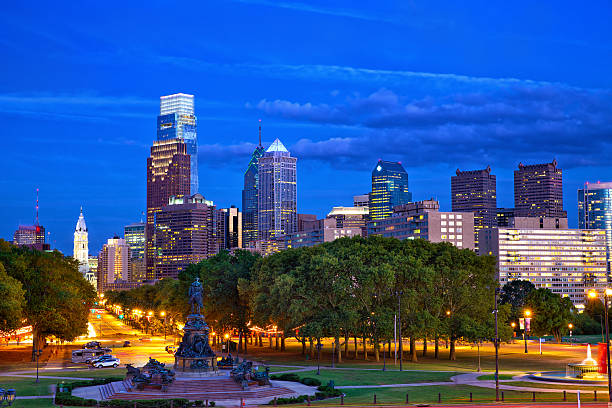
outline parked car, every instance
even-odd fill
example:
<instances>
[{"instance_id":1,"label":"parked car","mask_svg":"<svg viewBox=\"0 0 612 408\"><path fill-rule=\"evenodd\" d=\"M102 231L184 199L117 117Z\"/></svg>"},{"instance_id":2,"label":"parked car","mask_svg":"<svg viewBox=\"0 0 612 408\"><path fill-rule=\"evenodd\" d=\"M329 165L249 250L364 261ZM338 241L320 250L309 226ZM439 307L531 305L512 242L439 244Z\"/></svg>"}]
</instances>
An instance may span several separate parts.
<instances>
[{"instance_id":1,"label":"parked car","mask_svg":"<svg viewBox=\"0 0 612 408\"><path fill-rule=\"evenodd\" d=\"M101 343L97 341L91 341L84 345L85 350L86 349L90 349L101 348Z\"/></svg>"},{"instance_id":2,"label":"parked car","mask_svg":"<svg viewBox=\"0 0 612 408\"><path fill-rule=\"evenodd\" d=\"M124 347L131 347L131 342L129 341L124 341L123 346Z\"/></svg>"},{"instance_id":3,"label":"parked car","mask_svg":"<svg viewBox=\"0 0 612 408\"><path fill-rule=\"evenodd\" d=\"M81 363L83 362L88 363L93 359L97 358L105 354L107 352L103 349L82 349L78 350L72 350L72 363Z\"/></svg>"},{"instance_id":4,"label":"parked car","mask_svg":"<svg viewBox=\"0 0 612 408\"><path fill-rule=\"evenodd\" d=\"M175 354L177 350L177 346L173 345L167 345L165 348L166 352L168 352L170 354Z\"/></svg>"},{"instance_id":5,"label":"parked car","mask_svg":"<svg viewBox=\"0 0 612 408\"><path fill-rule=\"evenodd\" d=\"M111 367L117 367L120 363L120 359L114 357L110 359L105 359L101 361L95 361L97 362L91 364L92 366L96 368Z\"/></svg>"},{"instance_id":6,"label":"parked car","mask_svg":"<svg viewBox=\"0 0 612 408\"><path fill-rule=\"evenodd\" d=\"M115 359L115 357L109 354L107 354L96 358L92 358L89 362L91 364L95 364L96 362L110 360Z\"/></svg>"}]
</instances>

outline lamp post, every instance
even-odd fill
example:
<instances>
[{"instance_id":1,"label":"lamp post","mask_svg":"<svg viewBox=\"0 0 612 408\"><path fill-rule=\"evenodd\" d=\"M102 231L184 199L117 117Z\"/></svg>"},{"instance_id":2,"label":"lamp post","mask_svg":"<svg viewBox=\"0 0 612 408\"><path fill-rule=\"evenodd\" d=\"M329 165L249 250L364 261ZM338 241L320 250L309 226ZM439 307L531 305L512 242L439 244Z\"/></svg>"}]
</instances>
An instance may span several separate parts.
<instances>
[{"instance_id":1,"label":"lamp post","mask_svg":"<svg viewBox=\"0 0 612 408\"><path fill-rule=\"evenodd\" d=\"M612 406L612 370L610 366L610 351L609 328L608 303L608 298L612 293L612 289L606 288L604 291L604 306L605 328L605 332L607 364L608 387L608 391L609 401L608 406ZM594 291L590 291L588 294L589 297L593 299L597 297L597 293Z\"/></svg>"},{"instance_id":2,"label":"lamp post","mask_svg":"<svg viewBox=\"0 0 612 408\"><path fill-rule=\"evenodd\" d=\"M224 336L224 337L226 341L226 353L229 354L229 336L230 338L229 334L226 333Z\"/></svg>"},{"instance_id":3,"label":"lamp post","mask_svg":"<svg viewBox=\"0 0 612 408\"><path fill-rule=\"evenodd\" d=\"M42 354L43 350L41 349L35 349L36 365L36 383L39 383L39 356ZM38 346L38 342L36 342L36 346Z\"/></svg>"},{"instance_id":4,"label":"lamp post","mask_svg":"<svg viewBox=\"0 0 612 408\"><path fill-rule=\"evenodd\" d=\"M403 362L403 344L401 330L401 295L403 295L403 291L396 291L395 293L398 299L398 329L399 351L399 361L400 365L399 367L399 371L403 371L402 360Z\"/></svg>"},{"instance_id":5,"label":"lamp post","mask_svg":"<svg viewBox=\"0 0 612 408\"><path fill-rule=\"evenodd\" d=\"M160 313L161 315L164 319L164 340L168 339L167 338L166 331L166 313L163 311Z\"/></svg>"},{"instance_id":6,"label":"lamp post","mask_svg":"<svg viewBox=\"0 0 612 408\"><path fill-rule=\"evenodd\" d=\"M525 318L524 319L524 329L523 333L524 341L524 353L528 353L527 345L528 325L528 319L530 319L531 314L531 310L525 310L524 313Z\"/></svg>"},{"instance_id":7,"label":"lamp post","mask_svg":"<svg viewBox=\"0 0 612 408\"><path fill-rule=\"evenodd\" d=\"M320 339L320 337L316 346L317 350L317 375L320 375L320 353L322 346Z\"/></svg>"},{"instance_id":8,"label":"lamp post","mask_svg":"<svg viewBox=\"0 0 612 408\"><path fill-rule=\"evenodd\" d=\"M495 337L494 341L495 353L495 381L496 397L496 401L499 401L499 347L498 324L498 296L500 291L500 287L496 287L494 297L494 304L495 326Z\"/></svg>"},{"instance_id":9,"label":"lamp post","mask_svg":"<svg viewBox=\"0 0 612 408\"><path fill-rule=\"evenodd\" d=\"M571 323L568 324L569 331L570 343L570 347L572 344L572 334L573 324Z\"/></svg>"},{"instance_id":10,"label":"lamp post","mask_svg":"<svg viewBox=\"0 0 612 408\"><path fill-rule=\"evenodd\" d=\"M16 393L15 389L9 389L5 390L1 388L0 389L0 407L6 407L11 406L14 401L16 397Z\"/></svg>"}]
</instances>

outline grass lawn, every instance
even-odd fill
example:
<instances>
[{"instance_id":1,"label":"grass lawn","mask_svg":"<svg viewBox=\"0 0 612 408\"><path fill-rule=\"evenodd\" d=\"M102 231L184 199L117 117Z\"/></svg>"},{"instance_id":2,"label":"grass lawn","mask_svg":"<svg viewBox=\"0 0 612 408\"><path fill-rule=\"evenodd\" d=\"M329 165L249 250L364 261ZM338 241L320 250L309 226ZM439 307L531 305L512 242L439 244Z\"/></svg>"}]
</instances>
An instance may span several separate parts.
<instances>
[{"instance_id":1,"label":"grass lawn","mask_svg":"<svg viewBox=\"0 0 612 408\"><path fill-rule=\"evenodd\" d=\"M300 378L309 377L319 379L324 384L328 383L330 380L334 380L336 386L350 385L369 385L392 384L400 384L426 382L435 382L450 381L450 377L457 374L453 372L403 371L404 372L394 371L351 370L334 369L336 370L320 369L321 374L316 376L316 370L296 373Z\"/></svg>"},{"instance_id":2,"label":"grass lawn","mask_svg":"<svg viewBox=\"0 0 612 408\"><path fill-rule=\"evenodd\" d=\"M295 370L300 368L284 366L275 366L273 367L269 367L271 373L277 373L282 372ZM265 369L261 367L260 367L259 371L265 371Z\"/></svg>"},{"instance_id":3,"label":"grass lawn","mask_svg":"<svg viewBox=\"0 0 612 408\"><path fill-rule=\"evenodd\" d=\"M124 377L127 371L125 368L105 368L101 369L95 369L73 370L52 370L41 372L40 377L47 376L68 377L91 378L122 377ZM57 382L61 382L63 380L56 380ZM68 382L72 380L64 380Z\"/></svg>"},{"instance_id":4,"label":"grass lawn","mask_svg":"<svg viewBox=\"0 0 612 408\"><path fill-rule=\"evenodd\" d=\"M22 400L17 399L10 408L44 408L57 407L53 403L53 399L49 398L44 399Z\"/></svg>"},{"instance_id":5,"label":"grass lawn","mask_svg":"<svg viewBox=\"0 0 612 408\"><path fill-rule=\"evenodd\" d=\"M592 391L594 390L607 392L607 386L605 385L600 386L590 385L568 384L552 384L535 382L523 381L513 381L511 382L504 382L503 385L517 386L521 387L542 388L550 389L569 390L581 390Z\"/></svg>"},{"instance_id":6,"label":"grass lawn","mask_svg":"<svg viewBox=\"0 0 612 408\"><path fill-rule=\"evenodd\" d=\"M409 393L409 404L428 403L437 403L440 392L442 403L469 403L470 391L474 402L489 403L495 401L495 389L459 385L454 386L411 387L397 388L365 389L345 389L345 404L349 405L366 404L372 404L374 392L377 396L377 404L392 404L405 405L406 393ZM532 392L504 391L505 402L531 402ZM545 402L561 402L563 398L563 393L536 393L536 401ZM316 405L329 405L336 406L340 404L337 399L317 402ZM594 395L581 395L581 401L592 401ZM567 401L576 401L576 395L567 394Z\"/></svg>"},{"instance_id":7,"label":"grass lawn","mask_svg":"<svg viewBox=\"0 0 612 408\"><path fill-rule=\"evenodd\" d=\"M59 381L55 379L45 379L41 377L38 385L35 381L35 378L12 377L4 376L0 376L0 388L8 389L12 388L16 390L17 396L34 396L49 395L53 393L49 390L49 386L55 384Z\"/></svg>"},{"instance_id":8,"label":"grass lawn","mask_svg":"<svg viewBox=\"0 0 612 408\"><path fill-rule=\"evenodd\" d=\"M481 380L495 380L495 375L493 374L487 374L485 375L480 376L476 379ZM515 376L512 374L498 374L499 380L510 380Z\"/></svg>"}]
</instances>

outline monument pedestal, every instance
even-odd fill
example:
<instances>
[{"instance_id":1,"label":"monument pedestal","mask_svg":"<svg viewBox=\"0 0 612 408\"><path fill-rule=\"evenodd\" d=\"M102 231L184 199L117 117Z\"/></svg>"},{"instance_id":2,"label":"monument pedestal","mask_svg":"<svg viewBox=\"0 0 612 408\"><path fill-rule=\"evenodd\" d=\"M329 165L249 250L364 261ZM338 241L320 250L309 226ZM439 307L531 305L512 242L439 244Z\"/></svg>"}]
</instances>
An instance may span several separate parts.
<instances>
[{"instance_id":1,"label":"monument pedestal","mask_svg":"<svg viewBox=\"0 0 612 408\"><path fill-rule=\"evenodd\" d=\"M182 373L190 373L199 374L218 371L217 366L217 359L209 344L209 328L205 321L203 316L199 314L193 313L187 317L187 321L184 327L184 333L183 338L175 354L175 360L174 369Z\"/></svg>"}]
</instances>

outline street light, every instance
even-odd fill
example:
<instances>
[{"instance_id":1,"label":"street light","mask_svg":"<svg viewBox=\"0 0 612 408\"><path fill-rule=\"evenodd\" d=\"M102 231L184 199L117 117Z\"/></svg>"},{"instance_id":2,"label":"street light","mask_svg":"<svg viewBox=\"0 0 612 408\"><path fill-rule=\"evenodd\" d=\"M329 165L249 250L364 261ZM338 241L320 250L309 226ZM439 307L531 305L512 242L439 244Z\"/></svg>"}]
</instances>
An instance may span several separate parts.
<instances>
[{"instance_id":1,"label":"street light","mask_svg":"<svg viewBox=\"0 0 612 408\"><path fill-rule=\"evenodd\" d=\"M606 288L604 291L604 306L605 322L606 344L607 366L608 385L609 407L612 403L612 370L610 366L610 351L609 328L608 305L608 299L612 294L612 289ZM588 296L592 299L597 298L597 293L594 291L589 291Z\"/></svg>"},{"instance_id":2,"label":"street light","mask_svg":"<svg viewBox=\"0 0 612 408\"><path fill-rule=\"evenodd\" d=\"M39 356L42 354L43 350L41 349L35 349L34 351L36 359L36 383L39 383ZM36 342L36 345L38 345L38 342Z\"/></svg>"},{"instance_id":3,"label":"street light","mask_svg":"<svg viewBox=\"0 0 612 408\"><path fill-rule=\"evenodd\" d=\"M5 390L1 388L0 389L0 407L4 407L11 406L14 401L16 397L16 393L15 389L9 389Z\"/></svg>"},{"instance_id":4,"label":"street light","mask_svg":"<svg viewBox=\"0 0 612 408\"><path fill-rule=\"evenodd\" d=\"M403 295L403 291L396 291L395 293L398 298L398 328L399 350L399 355L400 359L399 362L400 364L399 371L403 371L402 360L403 362L403 344L401 330L401 295Z\"/></svg>"},{"instance_id":5,"label":"street light","mask_svg":"<svg viewBox=\"0 0 612 408\"><path fill-rule=\"evenodd\" d=\"M570 342L570 347L572 344L572 333L573 325L574 324L570 323L568 325L569 330Z\"/></svg>"},{"instance_id":6,"label":"street light","mask_svg":"<svg viewBox=\"0 0 612 408\"><path fill-rule=\"evenodd\" d=\"M229 337L230 337L228 333L227 332L224 336L224 337L226 341L226 345L227 349L226 352L229 353Z\"/></svg>"},{"instance_id":7,"label":"street light","mask_svg":"<svg viewBox=\"0 0 612 408\"><path fill-rule=\"evenodd\" d=\"M531 311L528 309L524 311L524 329L523 333L524 343L524 352L528 354L527 343L528 324L531 315Z\"/></svg>"},{"instance_id":8,"label":"street light","mask_svg":"<svg viewBox=\"0 0 612 408\"><path fill-rule=\"evenodd\" d=\"M164 319L164 339L165 341L167 337L166 336L166 314L163 310L160 314Z\"/></svg>"},{"instance_id":9,"label":"street light","mask_svg":"<svg viewBox=\"0 0 612 408\"><path fill-rule=\"evenodd\" d=\"M495 331L495 337L494 341L495 351L495 381L496 397L496 401L499 401L499 347L498 324L498 296L500 291L500 287L496 287L494 294L494 299ZM514 328L514 321L512 325ZM480 366L480 359L479 364Z\"/></svg>"}]
</instances>

